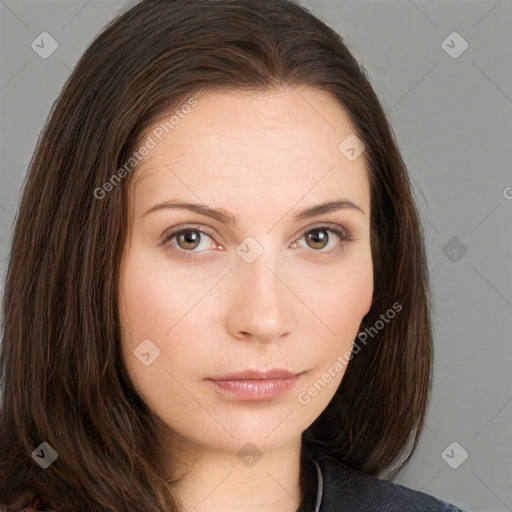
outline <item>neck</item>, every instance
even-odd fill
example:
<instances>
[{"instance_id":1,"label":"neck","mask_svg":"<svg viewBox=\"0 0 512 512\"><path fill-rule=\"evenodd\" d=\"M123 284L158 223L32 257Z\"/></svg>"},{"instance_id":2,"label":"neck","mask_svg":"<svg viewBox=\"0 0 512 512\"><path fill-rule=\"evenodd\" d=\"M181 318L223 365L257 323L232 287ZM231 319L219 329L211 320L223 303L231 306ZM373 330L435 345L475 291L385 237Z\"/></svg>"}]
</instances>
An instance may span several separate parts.
<instances>
[{"instance_id":1,"label":"neck","mask_svg":"<svg viewBox=\"0 0 512 512\"><path fill-rule=\"evenodd\" d=\"M242 449L237 452L218 450L203 446L192 445L184 439L173 443L172 447L179 447L179 451L173 448L172 458L173 476L171 486L175 496L186 512L215 512L221 510L225 512L235 511L240 512L297 512L301 501L300 475L301 471L301 437L282 446L253 455L246 449Z\"/></svg>"}]
</instances>

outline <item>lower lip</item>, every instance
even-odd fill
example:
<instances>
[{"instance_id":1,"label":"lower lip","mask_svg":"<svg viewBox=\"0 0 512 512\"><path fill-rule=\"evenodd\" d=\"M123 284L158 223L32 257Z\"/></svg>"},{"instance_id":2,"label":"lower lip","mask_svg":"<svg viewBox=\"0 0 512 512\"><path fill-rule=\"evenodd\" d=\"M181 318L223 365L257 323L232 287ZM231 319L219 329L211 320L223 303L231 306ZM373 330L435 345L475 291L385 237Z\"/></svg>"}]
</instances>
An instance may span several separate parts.
<instances>
[{"instance_id":1,"label":"lower lip","mask_svg":"<svg viewBox=\"0 0 512 512\"><path fill-rule=\"evenodd\" d=\"M268 400L279 396L291 390L299 379L299 374L290 378L270 379L236 380L214 380L208 379L218 391L227 396L241 400L256 401Z\"/></svg>"}]
</instances>

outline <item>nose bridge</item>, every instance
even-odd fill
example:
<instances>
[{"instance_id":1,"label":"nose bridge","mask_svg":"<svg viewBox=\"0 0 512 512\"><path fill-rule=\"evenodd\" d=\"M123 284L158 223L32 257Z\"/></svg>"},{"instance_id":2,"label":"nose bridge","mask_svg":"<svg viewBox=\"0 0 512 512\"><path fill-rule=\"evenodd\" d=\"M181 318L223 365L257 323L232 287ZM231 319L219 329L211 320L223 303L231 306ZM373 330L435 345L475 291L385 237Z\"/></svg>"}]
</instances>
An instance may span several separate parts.
<instances>
[{"instance_id":1,"label":"nose bridge","mask_svg":"<svg viewBox=\"0 0 512 512\"><path fill-rule=\"evenodd\" d=\"M242 242L237 250L240 256L236 261L232 278L236 281L232 287L230 301L231 306L228 315L228 325L232 336L239 337L245 337L250 336L259 341L271 341L294 329L295 319L291 293L283 283L280 275L285 267L278 259L276 251L270 248L270 244L256 246L255 241L248 240L246 245Z\"/></svg>"},{"instance_id":2,"label":"nose bridge","mask_svg":"<svg viewBox=\"0 0 512 512\"><path fill-rule=\"evenodd\" d=\"M257 295L252 297L253 303L256 299L275 302L279 299L275 296L283 292L278 285L280 281L275 277L276 259L271 253L270 249L267 249L252 262L250 263L243 260L237 262L236 268L238 277L241 281L241 287L248 290L252 290Z\"/></svg>"}]
</instances>

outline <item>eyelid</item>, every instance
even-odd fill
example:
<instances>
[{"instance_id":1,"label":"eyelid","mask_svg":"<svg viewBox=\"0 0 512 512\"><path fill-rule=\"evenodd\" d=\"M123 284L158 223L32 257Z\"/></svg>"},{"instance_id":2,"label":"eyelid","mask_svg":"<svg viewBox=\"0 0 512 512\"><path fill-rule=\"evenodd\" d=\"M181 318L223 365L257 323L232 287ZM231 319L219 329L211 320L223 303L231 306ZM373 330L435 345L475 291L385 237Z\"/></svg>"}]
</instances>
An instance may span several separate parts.
<instances>
[{"instance_id":1,"label":"eyelid","mask_svg":"<svg viewBox=\"0 0 512 512\"><path fill-rule=\"evenodd\" d=\"M202 224L184 224L186 225L181 225L170 228L164 232L161 238L161 243L165 243L171 238L182 231L191 230L196 230L211 237L211 238L215 238L214 230Z\"/></svg>"},{"instance_id":2,"label":"eyelid","mask_svg":"<svg viewBox=\"0 0 512 512\"><path fill-rule=\"evenodd\" d=\"M170 245L172 252L176 253L183 259L199 257L204 251L187 251L174 246L171 241L178 233L188 230L194 230L206 235L215 241L216 236L211 228L202 224L187 224L180 225L165 231L160 242L161 245ZM354 240L352 232L343 225L334 223L324 222L318 222L302 229L299 235L293 239L292 243L295 243L305 236L305 234L316 229L322 229L334 233L340 240L341 244ZM310 249L313 252L327 254L331 253L333 250L326 251ZM224 247L220 244L216 244L220 247Z\"/></svg>"},{"instance_id":3,"label":"eyelid","mask_svg":"<svg viewBox=\"0 0 512 512\"><path fill-rule=\"evenodd\" d=\"M308 232L316 229L320 229L324 228L326 230L335 232L341 232L346 238L346 240L352 240L352 234L350 230L343 225L334 223L324 222L320 222L307 227L302 230L300 236L297 238L300 238Z\"/></svg>"}]
</instances>

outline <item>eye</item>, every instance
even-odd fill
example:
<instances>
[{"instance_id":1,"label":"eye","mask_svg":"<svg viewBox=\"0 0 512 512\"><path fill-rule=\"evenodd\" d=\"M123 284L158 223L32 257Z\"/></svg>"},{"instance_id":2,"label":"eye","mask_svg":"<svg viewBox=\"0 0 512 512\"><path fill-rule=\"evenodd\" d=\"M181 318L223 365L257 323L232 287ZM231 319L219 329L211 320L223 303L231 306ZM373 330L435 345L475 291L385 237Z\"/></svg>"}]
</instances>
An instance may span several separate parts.
<instances>
[{"instance_id":1,"label":"eye","mask_svg":"<svg viewBox=\"0 0 512 512\"><path fill-rule=\"evenodd\" d=\"M307 246L306 248L310 248L316 250L316 252L331 252L333 249L331 242L335 242L336 237L341 242L352 240L349 233L344 227L338 226L334 227L330 226L319 226L308 230L297 240L305 239ZM297 245L297 241L292 244L295 248ZM334 234L334 236L330 236L329 233ZM325 248L330 245L328 249Z\"/></svg>"},{"instance_id":2,"label":"eye","mask_svg":"<svg viewBox=\"0 0 512 512\"><path fill-rule=\"evenodd\" d=\"M211 248L211 243L214 239L214 235L203 230L193 227L182 227L176 231L166 234L161 243L165 246L180 259L194 258ZM348 230L341 226L318 226L304 231L300 238L293 242L291 246L295 248L298 246L298 241L305 239L306 245L300 245L307 249L313 249L314 252L327 253L333 252L342 247L343 242L353 240ZM217 247L222 249L222 245ZM335 243L337 238L338 244Z\"/></svg>"},{"instance_id":3,"label":"eye","mask_svg":"<svg viewBox=\"0 0 512 512\"><path fill-rule=\"evenodd\" d=\"M205 243L208 239L213 240L213 235L199 229L191 227L185 227L165 235L162 244L167 245L169 249L180 257L184 258L197 256L201 252L210 248L211 244Z\"/></svg>"}]
</instances>

